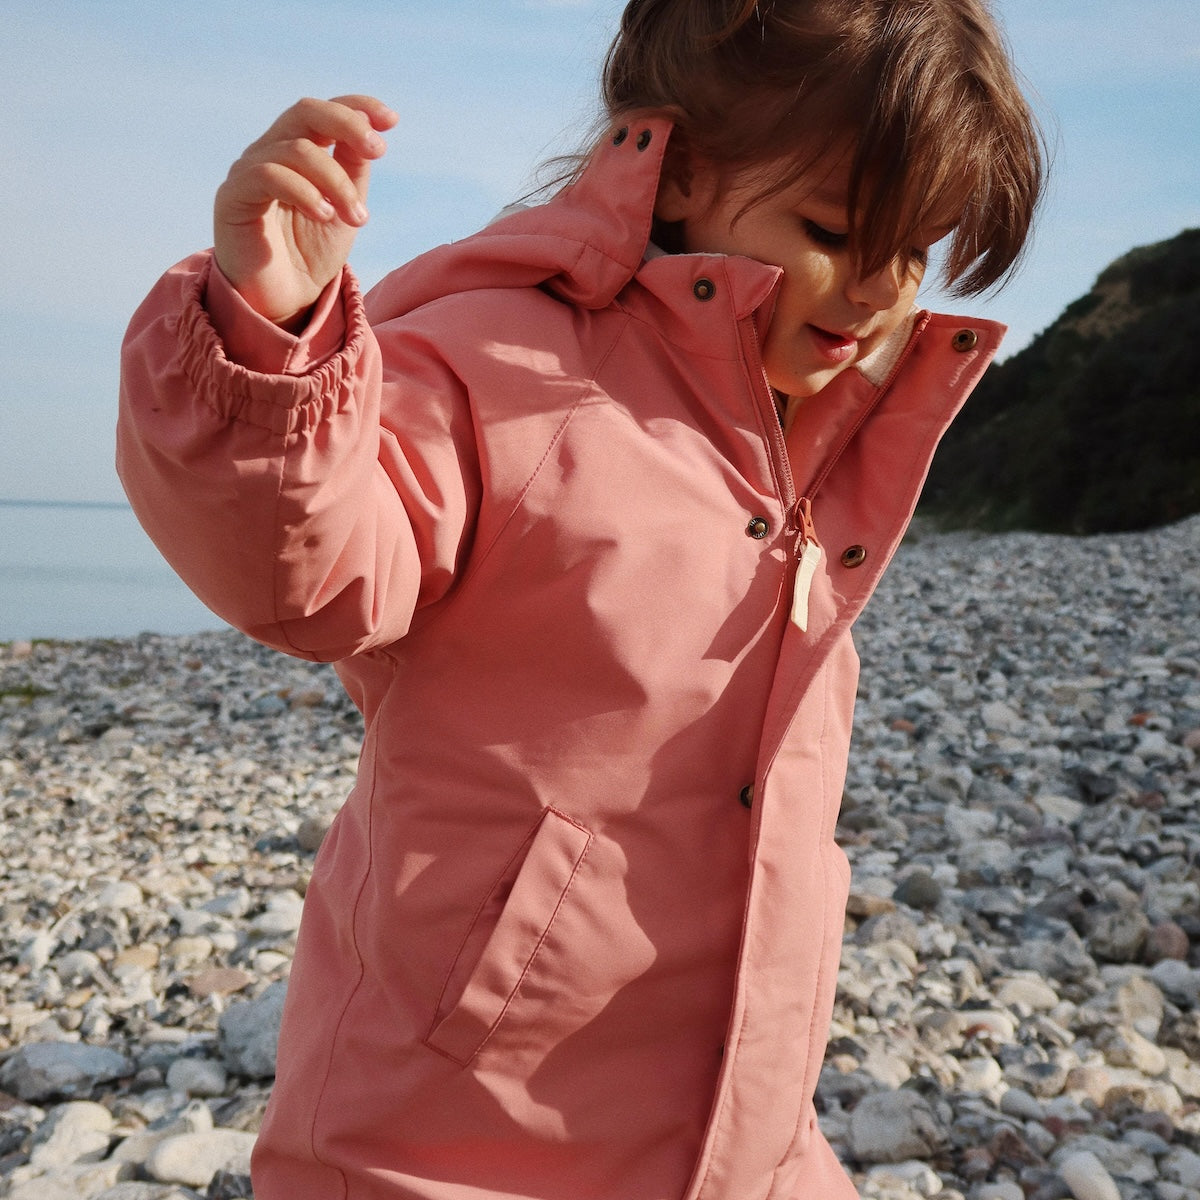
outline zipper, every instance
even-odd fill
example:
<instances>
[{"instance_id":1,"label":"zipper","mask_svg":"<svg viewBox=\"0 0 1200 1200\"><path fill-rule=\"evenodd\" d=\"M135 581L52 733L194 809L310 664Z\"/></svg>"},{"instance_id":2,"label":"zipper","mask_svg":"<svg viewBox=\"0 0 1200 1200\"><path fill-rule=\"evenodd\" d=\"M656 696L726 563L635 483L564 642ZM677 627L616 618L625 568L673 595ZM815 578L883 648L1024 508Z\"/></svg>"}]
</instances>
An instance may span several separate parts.
<instances>
[{"instance_id":1,"label":"zipper","mask_svg":"<svg viewBox=\"0 0 1200 1200\"><path fill-rule=\"evenodd\" d=\"M753 348L752 361L758 364L762 386L762 393L766 398L773 417L768 423L769 437L774 450L773 467L779 489L783 497L787 524L786 531L792 532L793 514L797 500L788 457L783 427L783 418L768 379L762 357L761 346L753 318L746 319Z\"/></svg>"}]
</instances>

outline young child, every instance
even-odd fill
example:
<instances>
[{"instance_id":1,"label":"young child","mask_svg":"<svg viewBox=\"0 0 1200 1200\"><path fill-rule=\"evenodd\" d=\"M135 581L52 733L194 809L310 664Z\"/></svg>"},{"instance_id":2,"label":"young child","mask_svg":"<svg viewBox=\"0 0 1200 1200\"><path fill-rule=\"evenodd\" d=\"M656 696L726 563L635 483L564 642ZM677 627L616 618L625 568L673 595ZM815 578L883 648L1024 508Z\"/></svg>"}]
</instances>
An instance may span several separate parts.
<instances>
[{"instance_id":1,"label":"young child","mask_svg":"<svg viewBox=\"0 0 1200 1200\"><path fill-rule=\"evenodd\" d=\"M365 95L297 103L235 165L217 195L215 248L169 271L135 316L125 348L118 463L132 503L162 552L204 601L244 632L291 654L333 662L367 722L359 779L316 860L291 979L275 1090L254 1158L258 1200L682 1200L848 1200L856 1193L818 1129L813 1098L835 991L849 868L834 840L858 671L849 631L904 532L937 440L997 349L999 326L913 310L929 247L948 234L944 275L966 295L1006 276L1025 242L1043 177L1040 140L983 0L632 0L605 67L606 131L557 195L395 271L363 301L345 264L392 111Z\"/></svg>"}]
</instances>

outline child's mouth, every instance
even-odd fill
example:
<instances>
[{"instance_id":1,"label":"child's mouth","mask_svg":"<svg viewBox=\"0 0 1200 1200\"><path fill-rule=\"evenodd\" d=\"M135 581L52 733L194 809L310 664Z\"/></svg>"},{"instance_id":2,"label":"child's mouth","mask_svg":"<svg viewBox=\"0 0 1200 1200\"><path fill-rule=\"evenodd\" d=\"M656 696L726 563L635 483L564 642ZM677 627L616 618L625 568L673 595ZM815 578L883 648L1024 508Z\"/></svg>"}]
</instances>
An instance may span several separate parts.
<instances>
[{"instance_id":1,"label":"child's mouth","mask_svg":"<svg viewBox=\"0 0 1200 1200\"><path fill-rule=\"evenodd\" d=\"M853 358L857 350L858 340L844 334L829 331L810 324L809 329L817 349L822 356L835 363L844 363Z\"/></svg>"}]
</instances>

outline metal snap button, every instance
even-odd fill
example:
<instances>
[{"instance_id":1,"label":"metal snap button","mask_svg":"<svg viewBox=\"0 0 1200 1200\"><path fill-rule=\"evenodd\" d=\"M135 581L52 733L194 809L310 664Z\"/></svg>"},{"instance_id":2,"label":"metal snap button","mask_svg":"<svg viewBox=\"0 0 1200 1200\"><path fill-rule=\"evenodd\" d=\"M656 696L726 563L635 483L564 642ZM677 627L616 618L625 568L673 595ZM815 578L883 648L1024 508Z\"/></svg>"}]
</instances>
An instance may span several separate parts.
<instances>
[{"instance_id":1,"label":"metal snap button","mask_svg":"<svg viewBox=\"0 0 1200 1200\"><path fill-rule=\"evenodd\" d=\"M748 809L752 808L754 793L754 785L748 785L743 788L739 794L739 799L741 804Z\"/></svg>"},{"instance_id":2,"label":"metal snap button","mask_svg":"<svg viewBox=\"0 0 1200 1200\"><path fill-rule=\"evenodd\" d=\"M974 349L978 343L978 333L971 329L964 329L957 332L952 339L952 347L956 352L963 353Z\"/></svg>"},{"instance_id":3,"label":"metal snap button","mask_svg":"<svg viewBox=\"0 0 1200 1200\"><path fill-rule=\"evenodd\" d=\"M619 146L628 138L628 127L621 127L614 135L612 139L612 144L615 146Z\"/></svg>"},{"instance_id":4,"label":"metal snap button","mask_svg":"<svg viewBox=\"0 0 1200 1200\"><path fill-rule=\"evenodd\" d=\"M867 555L867 550L862 545L854 545L847 548L841 555L841 562L844 567L851 569L859 567L866 561Z\"/></svg>"},{"instance_id":5,"label":"metal snap button","mask_svg":"<svg viewBox=\"0 0 1200 1200\"><path fill-rule=\"evenodd\" d=\"M651 142L652 138L652 134L650 130L643 130L639 136L636 144L638 151L643 151L647 149Z\"/></svg>"},{"instance_id":6,"label":"metal snap button","mask_svg":"<svg viewBox=\"0 0 1200 1200\"><path fill-rule=\"evenodd\" d=\"M761 540L767 537L770 531L770 523L764 518L759 516L751 519L746 530L748 536L757 540Z\"/></svg>"},{"instance_id":7,"label":"metal snap button","mask_svg":"<svg viewBox=\"0 0 1200 1200\"><path fill-rule=\"evenodd\" d=\"M707 278L700 278L694 284L693 291L696 298L702 301L709 301L716 295L716 286L714 282Z\"/></svg>"}]
</instances>

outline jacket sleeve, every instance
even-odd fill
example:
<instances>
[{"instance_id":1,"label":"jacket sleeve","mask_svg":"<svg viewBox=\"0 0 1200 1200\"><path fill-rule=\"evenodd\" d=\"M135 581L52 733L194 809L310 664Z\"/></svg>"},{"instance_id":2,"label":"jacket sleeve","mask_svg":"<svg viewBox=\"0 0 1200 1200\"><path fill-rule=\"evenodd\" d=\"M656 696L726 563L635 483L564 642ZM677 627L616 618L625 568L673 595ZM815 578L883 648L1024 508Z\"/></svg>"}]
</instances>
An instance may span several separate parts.
<instances>
[{"instance_id":1,"label":"jacket sleeve","mask_svg":"<svg viewBox=\"0 0 1200 1200\"><path fill-rule=\"evenodd\" d=\"M345 345L311 370L299 375L260 373L231 361L204 305L212 257L202 253L182 262L159 281L133 318L123 348L117 443L117 470L138 518L163 555L203 602L229 623L264 643L302 657L330 662L392 642L406 633L415 610L446 594L469 544L480 495L478 460L466 388L426 340L407 334L403 320L370 329L357 285L347 270L340 286Z\"/></svg>"}]
</instances>

